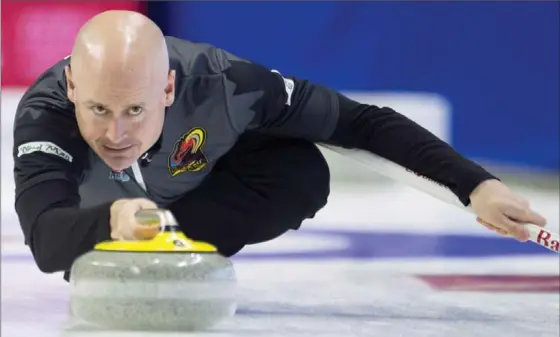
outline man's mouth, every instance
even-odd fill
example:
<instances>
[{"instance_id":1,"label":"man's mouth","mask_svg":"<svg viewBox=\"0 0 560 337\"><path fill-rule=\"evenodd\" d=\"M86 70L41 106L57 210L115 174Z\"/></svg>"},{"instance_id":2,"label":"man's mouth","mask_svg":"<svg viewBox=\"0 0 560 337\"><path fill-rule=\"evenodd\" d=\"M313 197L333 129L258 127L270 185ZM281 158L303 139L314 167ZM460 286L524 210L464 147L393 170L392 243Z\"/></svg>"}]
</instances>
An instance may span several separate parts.
<instances>
[{"instance_id":1,"label":"man's mouth","mask_svg":"<svg viewBox=\"0 0 560 337\"><path fill-rule=\"evenodd\" d=\"M102 145L107 149L113 151L122 151L130 148L134 145L114 145L116 146L110 145Z\"/></svg>"},{"instance_id":2,"label":"man's mouth","mask_svg":"<svg viewBox=\"0 0 560 337\"><path fill-rule=\"evenodd\" d=\"M116 146L110 145L102 145L103 151L110 155L121 155L131 149L134 145L114 145Z\"/></svg>"}]
</instances>

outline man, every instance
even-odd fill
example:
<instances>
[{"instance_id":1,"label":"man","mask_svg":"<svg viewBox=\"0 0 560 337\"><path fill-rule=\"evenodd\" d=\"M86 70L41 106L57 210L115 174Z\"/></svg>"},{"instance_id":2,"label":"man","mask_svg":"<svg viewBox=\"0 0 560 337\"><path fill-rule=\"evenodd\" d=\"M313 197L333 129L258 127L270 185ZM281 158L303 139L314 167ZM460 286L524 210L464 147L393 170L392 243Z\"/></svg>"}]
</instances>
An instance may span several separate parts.
<instances>
[{"instance_id":1,"label":"man","mask_svg":"<svg viewBox=\"0 0 560 337\"><path fill-rule=\"evenodd\" d=\"M531 210L527 202L513 193L496 178L408 119L392 110L357 103L327 88L303 80L286 77L214 47L164 36L153 22L138 13L122 11L109 11L92 18L79 32L71 55L48 70L30 87L18 106L14 134L16 208L24 235L40 270L48 273L69 270L76 257L92 249L99 241L146 239L154 236L158 230L136 223L134 215L140 209L163 207L173 211L187 237L212 243L226 256L232 256L245 246L273 239L291 229L297 229L303 220L310 218L326 204L329 191L329 169L314 143L319 142L371 151L450 188L465 205L471 204L479 217L489 228L521 240L528 240L522 223L545 224L545 219Z\"/></svg>"}]
</instances>

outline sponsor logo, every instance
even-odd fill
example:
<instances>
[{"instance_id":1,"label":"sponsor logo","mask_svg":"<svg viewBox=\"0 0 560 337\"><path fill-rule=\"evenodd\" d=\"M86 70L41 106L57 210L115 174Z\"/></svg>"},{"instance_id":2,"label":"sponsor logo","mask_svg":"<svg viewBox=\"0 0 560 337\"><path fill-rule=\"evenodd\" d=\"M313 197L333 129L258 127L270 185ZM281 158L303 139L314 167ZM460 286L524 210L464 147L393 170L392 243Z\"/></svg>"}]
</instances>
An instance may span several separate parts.
<instances>
[{"instance_id":1,"label":"sponsor logo","mask_svg":"<svg viewBox=\"0 0 560 337\"><path fill-rule=\"evenodd\" d=\"M203 169L207 165L208 161L202 150L202 146L204 145L206 138L206 131L202 128L193 128L178 139L175 144L173 150L170 154L168 160L168 165L169 171L172 176L176 176L181 173L186 172L197 172Z\"/></svg>"},{"instance_id":2,"label":"sponsor logo","mask_svg":"<svg viewBox=\"0 0 560 337\"><path fill-rule=\"evenodd\" d=\"M556 239L554 239L553 234L543 229L541 229L537 237L537 243L541 245L554 251L559 252L560 246L560 240L559 242L558 237L556 234Z\"/></svg>"},{"instance_id":3,"label":"sponsor logo","mask_svg":"<svg viewBox=\"0 0 560 337\"><path fill-rule=\"evenodd\" d=\"M129 175L126 172L122 171L110 171L109 175L109 179L112 180L118 181L125 182L129 181L130 179Z\"/></svg>"},{"instance_id":4,"label":"sponsor logo","mask_svg":"<svg viewBox=\"0 0 560 337\"><path fill-rule=\"evenodd\" d=\"M173 244L177 247L182 247L180 248L186 247L186 243L182 240L176 239L174 241L173 239Z\"/></svg>"},{"instance_id":5,"label":"sponsor logo","mask_svg":"<svg viewBox=\"0 0 560 337\"><path fill-rule=\"evenodd\" d=\"M275 70L271 70L271 72L276 73L281 76L284 82L285 88L285 90L287 94L286 105L290 106L291 104L291 99L295 86L295 85L294 81L288 78L283 77L281 73L279 71Z\"/></svg>"},{"instance_id":6,"label":"sponsor logo","mask_svg":"<svg viewBox=\"0 0 560 337\"><path fill-rule=\"evenodd\" d=\"M31 142L23 144L18 147L18 157L36 152L41 152L57 156L69 162L73 162L73 157L67 152L57 145L51 142L37 141L39 142Z\"/></svg>"}]
</instances>

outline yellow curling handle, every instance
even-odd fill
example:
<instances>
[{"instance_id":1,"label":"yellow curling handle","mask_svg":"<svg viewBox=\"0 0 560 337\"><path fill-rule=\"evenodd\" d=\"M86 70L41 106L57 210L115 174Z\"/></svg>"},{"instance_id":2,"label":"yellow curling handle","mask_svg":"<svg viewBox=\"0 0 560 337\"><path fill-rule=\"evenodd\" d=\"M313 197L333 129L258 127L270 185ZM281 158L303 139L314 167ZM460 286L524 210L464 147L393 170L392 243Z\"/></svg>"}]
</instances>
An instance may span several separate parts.
<instances>
[{"instance_id":1,"label":"yellow curling handle","mask_svg":"<svg viewBox=\"0 0 560 337\"><path fill-rule=\"evenodd\" d=\"M107 241L97 244L93 250L102 251L137 252L217 252L216 247L208 243L199 241L195 241L186 237L182 232L178 231L178 226L175 221L170 212L166 211L145 210L137 214L137 219L145 225L161 226L161 231L152 239L148 240L126 241Z\"/></svg>"},{"instance_id":2,"label":"yellow curling handle","mask_svg":"<svg viewBox=\"0 0 560 337\"><path fill-rule=\"evenodd\" d=\"M218 250L212 245L204 242L194 241L188 238L182 233L178 232L172 233L163 232L156 235L152 240L124 241L107 241L97 244L94 249L100 251L140 252L215 252Z\"/></svg>"}]
</instances>

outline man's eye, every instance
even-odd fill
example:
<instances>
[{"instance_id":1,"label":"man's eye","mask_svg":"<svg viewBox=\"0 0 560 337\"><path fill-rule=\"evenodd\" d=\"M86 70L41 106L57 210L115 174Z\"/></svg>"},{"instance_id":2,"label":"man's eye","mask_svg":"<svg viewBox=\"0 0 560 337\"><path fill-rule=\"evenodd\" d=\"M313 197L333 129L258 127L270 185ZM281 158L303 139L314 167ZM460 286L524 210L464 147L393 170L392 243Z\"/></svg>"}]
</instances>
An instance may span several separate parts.
<instances>
[{"instance_id":1,"label":"man's eye","mask_svg":"<svg viewBox=\"0 0 560 337\"><path fill-rule=\"evenodd\" d=\"M106 109L104 107L100 106L93 106L92 109L95 114L101 115L106 113Z\"/></svg>"},{"instance_id":2,"label":"man's eye","mask_svg":"<svg viewBox=\"0 0 560 337\"><path fill-rule=\"evenodd\" d=\"M129 113L129 114L135 116L133 115L137 115L140 114L143 110L143 108L138 106L139 107L134 107L130 108Z\"/></svg>"}]
</instances>

